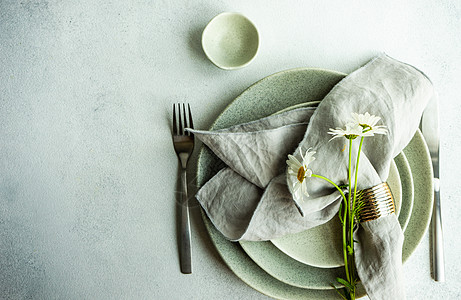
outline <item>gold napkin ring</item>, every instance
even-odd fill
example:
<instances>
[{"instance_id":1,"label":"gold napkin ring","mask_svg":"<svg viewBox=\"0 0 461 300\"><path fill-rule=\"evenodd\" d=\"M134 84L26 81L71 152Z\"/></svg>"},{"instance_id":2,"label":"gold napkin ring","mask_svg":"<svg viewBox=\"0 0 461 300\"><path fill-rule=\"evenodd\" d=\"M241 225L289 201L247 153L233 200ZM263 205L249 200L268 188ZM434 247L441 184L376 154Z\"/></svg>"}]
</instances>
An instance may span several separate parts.
<instances>
[{"instance_id":1,"label":"gold napkin ring","mask_svg":"<svg viewBox=\"0 0 461 300\"><path fill-rule=\"evenodd\" d=\"M364 204L359 213L358 219L360 223L361 223L377 219L380 217L389 215L395 213L395 209L393 197L390 189L387 183L385 182L361 191L361 200Z\"/></svg>"}]
</instances>

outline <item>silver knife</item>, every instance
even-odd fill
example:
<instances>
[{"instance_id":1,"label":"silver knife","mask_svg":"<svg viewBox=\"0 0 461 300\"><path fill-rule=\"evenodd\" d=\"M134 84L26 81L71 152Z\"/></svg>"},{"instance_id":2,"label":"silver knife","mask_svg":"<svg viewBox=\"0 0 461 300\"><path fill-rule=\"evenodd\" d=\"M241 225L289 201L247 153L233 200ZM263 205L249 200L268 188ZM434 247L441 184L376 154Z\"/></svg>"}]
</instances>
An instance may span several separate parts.
<instances>
[{"instance_id":1,"label":"silver knife","mask_svg":"<svg viewBox=\"0 0 461 300\"><path fill-rule=\"evenodd\" d=\"M440 132L439 127L439 105L437 97L433 96L423 113L421 124L421 130L428 146L430 152L434 174L433 182L434 188L434 201L431 224L431 241L432 253L433 277L435 281L445 282L444 262L443 239L441 214L440 197L439 161L439 136Z\"/></svg>"}]
</instances>

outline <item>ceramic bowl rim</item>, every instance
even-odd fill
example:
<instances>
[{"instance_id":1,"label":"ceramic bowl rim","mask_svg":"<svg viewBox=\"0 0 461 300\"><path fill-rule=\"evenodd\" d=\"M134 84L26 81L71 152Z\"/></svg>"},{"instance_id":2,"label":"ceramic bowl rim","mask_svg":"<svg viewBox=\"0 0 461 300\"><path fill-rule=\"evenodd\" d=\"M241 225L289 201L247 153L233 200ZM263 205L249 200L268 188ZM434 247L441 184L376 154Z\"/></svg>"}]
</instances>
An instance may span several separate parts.
<instances>
[{"instance_id":1,"label":"ceramic bowl rim","mask_svg":"<svg viewBox=\"0 0 461 300\"><path fill-rule=\"evenodd\" d=\"M253 22L241 13L237 12L222 12L211 19L205 27L203 31L201 40L202 48L207 58L214 64L218 67L225 70L233 70L245 67L253 61L259 51L260 41L259 31ZM230 66L217 62L207 50L207 44L206 46L205 36L208 31L213 24L216 20L228 15L232 15L242 17L253 28L257 38L256 48L253 54L250 59L241 64L233 66Z\"/></svg>"}]
</instances>

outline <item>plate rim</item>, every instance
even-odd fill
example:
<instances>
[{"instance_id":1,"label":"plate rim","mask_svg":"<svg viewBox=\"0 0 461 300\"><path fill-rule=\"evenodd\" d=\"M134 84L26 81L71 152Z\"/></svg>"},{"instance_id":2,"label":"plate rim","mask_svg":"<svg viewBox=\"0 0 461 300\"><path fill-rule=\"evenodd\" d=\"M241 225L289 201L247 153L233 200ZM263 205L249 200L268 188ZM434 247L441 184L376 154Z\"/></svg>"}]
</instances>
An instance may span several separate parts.
<instances>
[{"instance_id":1,"label":"plate rim","mask_svg":"<svg viewBox=\"0 0 461 300\"><path fill-rule=\"evenodd\" d=\"M281 247L281 243L278 241L282 238L276 238L269 241L281 251L293 259L305 264L318 268L336 268L343 267L343 264L335 265L319 265L312 262L312 261L308 262L303 258L297 254L299 252L294 253L285 247ZM286 108L273 114L276 115L288 111L300 108L309 107L315 107L322 101L309 101L309 102L297 104ZM393 164L390 169L394 168L397 173L398 177L398 187L400 190L400 196L402 197L402 185L400 173L394 158L393 157L391 164ZM399 204L399 208L396 207L396 214L398 218L402 204L403 199L401 198ZM410 213L406 219L407 224L411 216L412 202L409 209ZM252 256L245 248L246 244L243 249L248 253L251 258ZM396 156L396 157L401 154L404 156L403 151ZM409 176L412 177L411 170L410 171ZM413 202L413 194L410 201ZM413 184L412 180L409 181ZM298 232L293 235L299 234ZM410 167L407 165L408 169ZM411 188L413 191L413 186ZM404 231L403 226L402 229ZM400 218L399 221L400 224Z\"/></svg>"},{"instance_id":2,"label":"plate rim","mask_svg":"<svg viewBox=\"0 0 461 300\"><path fill-rule=\"evenodd\" d=\"M272 285L261 286L263 279L248 278L250 275L236 270L236 266L229 262L230 258L224 256L223 249L220 248L217 240L213 238L213 225L204 211L201 209L202 217L211 240L221 257L228 267L232 270L235 275L249 286L263 294L273 297L292 299L296 299L302 297L315 297L311 299L319 297L330 297L331 290L319 290L295 287L282 282L274 278L268 274L255 263L241 247L235 250L244 253L234 253L233 257L235 258L235 254L242 257L240 259L247 260L252 265L250 273L258 272L262 276L266 276L266 280L272 280ZM233 105L241 98L259 84L272 78L292 72L309 71L317 71L329 73L331 75L339 75L343 77L334 85L336 85L348 75L337 71L319 68L300 67L284 70L265 77L257 81L251 85L229 103L216 118L210 127L211 130L220 128L214 128L219 120L229 109ZM411 255L420 243L428 228L430 217L425 223L420 237L408 257ZM205 149L203 145L198 156L197 169L197 179L200 178L199 171ZM428 149L423 138L422 141L425 146L426 153L428 156ZM418 128L417 135L419 132L418 138L422 138ZM224 242L233 243L223 238ZM230 247L237 247L234 242Z\"/></svg>"},{"instance_id":3,"label":"plate rim","mask_svg":"<svg viewBox=\"0 0 461 300\"><path fill-rule=\"evenodd\" d=\"M266 252L269 251L273 253L273 251L281 252L277 254L282 254L289 257L291 265L290 266L294 269L289 271L293 273L283 277L278 274L274 274L277 270L277 268L272 269L271 267L270 269L265 265L261 265L265 263L263 258L254 258L256 252L248 251L248 247L261 247L261 243L271 243L271 241L257 242L240 241L239 242L243 249L250 258L260 267L273 277L281 281L296 287L312 289L319 289L326 290L333 288L330 286L308 286L293 278L295 273L300 270L296 268L315 268L319 272L329 272L325 270L331 270L333 269L339 272L343 271L343 266L326 268L317 267L300 262L294 258L291 257L278 248L274 245L265 246L270 248L265 248ZM405 168L407 168L410 176L412 177L410 166L407 160L403 160L402 164L406 164ZM411 199L411 203L413 203L413 187L411 187L410 195ZM402 155L403 158L405 154L402 151L398 156ZM407 218L406 222L408 222L412 214ZM341 287L343 285L337 285L337 287ZM412 204L409 209L411 212Z\"/></svg>"}]
</instances>

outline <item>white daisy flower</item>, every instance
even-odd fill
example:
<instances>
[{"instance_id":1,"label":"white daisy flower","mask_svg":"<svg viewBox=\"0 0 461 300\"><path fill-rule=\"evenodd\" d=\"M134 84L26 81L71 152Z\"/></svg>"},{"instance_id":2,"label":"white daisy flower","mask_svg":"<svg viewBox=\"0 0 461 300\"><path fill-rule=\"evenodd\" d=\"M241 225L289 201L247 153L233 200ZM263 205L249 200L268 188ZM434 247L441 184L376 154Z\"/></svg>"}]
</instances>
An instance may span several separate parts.
<instances>
[{"instance_id":1,"label":"white daisy flower","mask_svg":"<svg viewBox=\"0 0 461 300\"><path fill-rule=\"evenodd\" d=\"M303 156L302 152L300 152L302 162L292 155L288 155L288 159L286 162L288 166L288 185L290 190L294 197L295 202L299 202L305 200L309 195L307 191L307 184L305 179L312 176L312 171L308 167L311 162L315 160L314 154L317 153L308 148Z\"/></svg>"},{"instance_id":2,"label":"white daisy flower","mask_svg":"<svg viewBox=\"0 0 461 300\"><path fill-rule=\"evenodd\" d=\"M352 123L357 124L362 127L364 131L368 133L372 136L375 134L387 134L388 132L385 125L376 125L379 121L381 118L377 116L372 115L367 112L364 114L352 113Z\"/></svg>"},{"instance_id":3,"label":"white daisy flower","mask_svg":"<svg viewBox=\"0 0 461 300\"><path fill-rule=\"evenodd\" d=\"M335 128L337 129L330 128L328 134L334 135L333 136L330 140L330 141L336 138L343 137L343 136L347 138L348 139L354 139L360 136L370 136L374 135L368 132L364 132L363 127L362 128L359 124L353 123L347 123L345 129L339 128Z\"/></svg>"}]
</instances>

